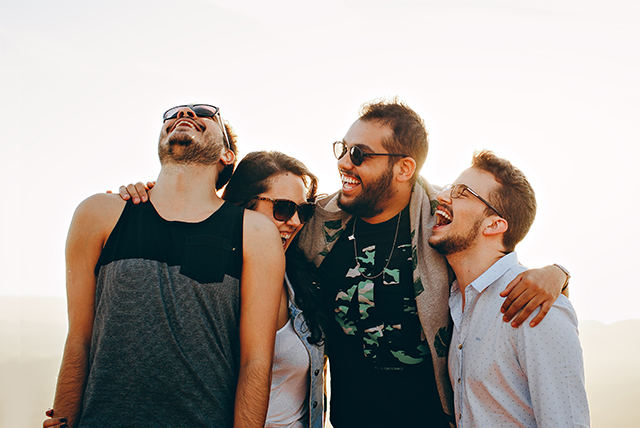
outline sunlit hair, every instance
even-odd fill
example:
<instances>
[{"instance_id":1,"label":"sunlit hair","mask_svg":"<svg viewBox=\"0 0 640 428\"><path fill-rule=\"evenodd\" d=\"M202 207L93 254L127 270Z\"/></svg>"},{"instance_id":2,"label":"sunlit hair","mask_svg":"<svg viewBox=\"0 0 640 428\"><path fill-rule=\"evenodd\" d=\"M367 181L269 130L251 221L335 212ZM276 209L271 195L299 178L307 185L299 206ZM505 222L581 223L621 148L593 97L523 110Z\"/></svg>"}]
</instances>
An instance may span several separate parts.
<instances>
[{"instance_id":1,"label":"sunlit hair","mask_svg":"<svg viewBox=\"0 0 640 428\"><path fill-rule=\"evenodd\" d=\"M233 163L225 166L218 176L216 183L216 189L221 189L229 180L232 175L237 162L238 157L237 144L237 136L234 130L226 120L223 120L226 131L226 135L228 136L229 146L231 150L236 155Z\"/></svg>"},{"instance_id":2,"label":"sunlit hair","mask_svg":"<svg viewBox=\"0 0 640 428\"><path fill-rule=\"evenodd\" d=\"M307 192L307 201L315 201L318 182L317 177L299 160L277 151L256 151L246 155L238 165L227 185L222 197L228 202L253 210L257 203L256 197L270 190L273 178L281 174L290 173L300 178L304 181ZM297 237L286 252L287 264L286 271L295 293L295 301L304 314L307 326L310 331L309 342L313 344L321 344L324 340L321 326L324 322L320 294L317 284L317 276L315 266L307 261L302 252L297 246Z\"/></svg>"},{"instance_id":3,"label":"sunlit hair","mask_svg":"<svg viewBox=\"0 0 640 428\"><path fill-rule=\"evenodd\" d=\"M428 151L428 134L423 120L417 113L396 98L389 100L374 100L363 105L360 109L360 120L367 122L377 122L389 126L393 132L393 138L383 141L383 147L390 153L401 153L413 158L416 163L416 169L410 182L414 183L418 179L419 173L426 159ZM393 163L399 159L391 157L388 162Z\"/></svg>"},{"instance_id":4,"label":"sunlit hair","mask_svg":"<svg viewBox=\"0 0 640 428\"><path fill-rule=\"evenodd\" d=\"M537 206L534 190L524 174L507 160L497 157L492 151L485 150L473 153L472 167L485 171L493 175L499 186L489 195L488 199L503 215L508 224L508 228L503 237L503 246L506 253L514 251L515 247L527 234L535 218ZM484 210L487 215L495 215L495 211L488 207Z\"/></svg>"},{"instance_id":5,"label":"sunlit hair","mask_svg":"<svg viewBox=\"0 0 640 428\"><path fill-rule=\"evenodd\" d=\"M299 160L277 151L256 151L246 155L238 165L235 172L229 181L223 194L223 199L236 205L242 206L248 209L254 209L257 202L255 198L269 190L273 178L280 174L290 173L303 179L307 192L307 200L315 200L318 178Z\"/></svg>"}]
</instances>

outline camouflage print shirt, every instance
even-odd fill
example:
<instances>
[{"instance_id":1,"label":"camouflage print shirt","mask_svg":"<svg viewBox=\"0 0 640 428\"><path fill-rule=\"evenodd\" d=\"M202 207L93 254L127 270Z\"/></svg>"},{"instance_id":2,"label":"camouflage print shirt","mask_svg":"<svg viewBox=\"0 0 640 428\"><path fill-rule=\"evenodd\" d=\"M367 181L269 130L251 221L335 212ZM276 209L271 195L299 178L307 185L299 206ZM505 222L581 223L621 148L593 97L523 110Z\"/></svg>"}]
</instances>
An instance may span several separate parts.
<instances>
[{"instance_id":1,"label":"camouflage print shirt","mask_svg":"<svg viewBox=\"0 0 640 428\"><path fill-rule=\"evenodd\" d=\"M414 187L409 208L409 234L411 253L412 286L421 332L425 340L412 349L406 348L394 356L389 347L389 352L376 354L380 361L390 359L390 355L398 361L422 358L426 356L425 349L419 345L428 345L436 385L442 408L447 416L450 426L454 427L451 384L449 380L446 361L451 331L451 322L448 306L449 287L452 280L452 273L444 258L428 245L428 239L435 221L436 190L421 177ZM300 233L299 245L309 260L320 266L337 245L342 235L352 233L352 218L337 207L337 193L319 201L315 215ZM349 322L353 322L350 315L360 311L360 300L356 299L358 307L356 312L352 312L354 301L347 298L353 285L345 290L347 306L342 321L349 329ZM360 267L366 266L365 260L372 255L359 243L361 261ZM401 311L412 312L411 300L403 300L408 296L403 294ZM376 326L372 325L366 326L366 317L362 326L361 333L368 329L375 339ZM367 285L352 290L362 293L362 301L367 302ZM394 252L406 252L406 239L402 238L397 242L403 247L394 249ZM366 407L372 407L378 412L383 411L381 402L372 402ZM381 252L385 261L390 247L384 249L377 249L376 253ZM366 355L367 346L363 336L364 345L360 350L360 355ZM368 345L370 352L376 347L375 340L368 337L372 342ZM375 266L372 275L378 274L380 266ZM332 384L336 384L332 365ZM387 338L392 337L394 332L388 330ZM355 257L352 249L349 257L353 261ZM332 311L338 310L340 305L334 304ZM383 329L393 328L393 324L383 326ZM360 412L364 410L353 407L353 412ZM387 280L393 277L394 273L388 273ZM403 390L392 391L397 394L403 394ZM337 285L325 285L330 290ZM337 392L332 387L332 397ZM364 222L358 221L357 228ZM428 418L423 422L428 426ZM402 282L406 285L406 277ZM327 343L328 349L332 345ZM392 270L397 269L390 265Z\"/></svg>"}]
</instances>

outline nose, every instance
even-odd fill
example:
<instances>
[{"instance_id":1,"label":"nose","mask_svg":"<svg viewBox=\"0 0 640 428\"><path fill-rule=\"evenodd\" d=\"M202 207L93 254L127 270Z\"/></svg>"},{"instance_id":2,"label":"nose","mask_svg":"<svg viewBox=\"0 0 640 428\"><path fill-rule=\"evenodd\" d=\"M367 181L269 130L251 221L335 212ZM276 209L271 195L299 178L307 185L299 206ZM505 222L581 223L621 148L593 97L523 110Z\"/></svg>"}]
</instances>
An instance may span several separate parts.
<instances>
[{"instance_id":1,"label":"nose","mask_svg":"<svg viewBox=\"0 0 640 428\"><path fill-rule=\"evenodd\" d=\"M299 218L297 210L292 217L288 220L287 219L286 224L297 229L302 226L302 223Z\"/></svg>"},{"instance_id":2,"label":"nose","mask_svg":"<svg viewBox=\"0 0 640 428\"><path fill-rule=\"evenodd\" d=\"M451 204L451 189L446 189L448 190L442 190L437 196L437 200L440 202L447 203Z\"/></svg>"},{"instance_id":3,"label":"nose","mask_svg":"<svg viewBox=\"0 0 640 428\"><path fill-rule=\"evenodd\" d=\"M178 118L182 118L186 117L191 118L195 118L196 116L195 112L190 108L186 106L183 106L178 112L176 117Z\"/></svg>"},{"instance_id":4,"label":"nose","mask_svg":"<svg viewBox=\"0 0 640 428\"><path fill-rule=\"evenodd\" d=\"M353 168L354 166L351 161L351 157L349 152L347 152L343 157L338 160L338 165L339 169L343 169L348 170Z\"/></svg>"}]
</instances>

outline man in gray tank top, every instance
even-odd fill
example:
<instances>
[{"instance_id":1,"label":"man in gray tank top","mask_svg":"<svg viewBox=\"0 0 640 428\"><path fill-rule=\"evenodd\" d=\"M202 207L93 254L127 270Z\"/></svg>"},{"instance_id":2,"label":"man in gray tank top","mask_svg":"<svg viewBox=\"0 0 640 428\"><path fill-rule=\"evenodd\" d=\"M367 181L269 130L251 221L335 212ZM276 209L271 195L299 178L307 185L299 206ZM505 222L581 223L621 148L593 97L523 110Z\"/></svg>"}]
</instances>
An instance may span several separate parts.
<instances>
[{"instance_id":1,"label":"man in gray tank top","mask_svg":"<svg viewBox=\"0 0 640 428\"><path fill-rule=\"evenodd\" d=\"M218 107L198 104L175 107L166 111L158 145L162 168L155 186L149 193L150 204L135 205L111 194L97 194L81 202L74 215L67 239L66 261L69 326L55 397L52 419L45 420L44 426L168 426L263 427L267 409L278 305L284 274L284 257L280 237L272 222L262 215L227 204L215 194L217 189L226 183L235 164L234 137L220 116Z\"/></svg>"}]
</instances>

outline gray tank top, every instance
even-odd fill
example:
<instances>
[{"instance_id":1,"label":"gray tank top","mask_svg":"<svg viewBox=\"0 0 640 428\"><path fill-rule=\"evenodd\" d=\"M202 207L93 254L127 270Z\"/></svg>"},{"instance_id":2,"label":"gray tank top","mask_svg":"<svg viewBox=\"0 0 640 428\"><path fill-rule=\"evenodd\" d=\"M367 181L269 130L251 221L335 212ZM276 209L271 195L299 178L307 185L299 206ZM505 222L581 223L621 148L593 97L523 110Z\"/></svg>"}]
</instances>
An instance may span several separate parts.
<instances>
[{"instance_id":1,"label":"gray tank top","mask_svg":"<svg viewBox=\"0 0 640 428\"><path fill-rule=\"evenodd\" d=\"M201 223L168 222L159 216L151 203L136 205L128 202L103 251L96 267L95 319L90 354L90 366L80 423L81 427L107 426L128 427L232 427L235 393L239 367L240 276L242 267L242 233L243 209L227 203Z\"/></svg>"}]
</instances>

